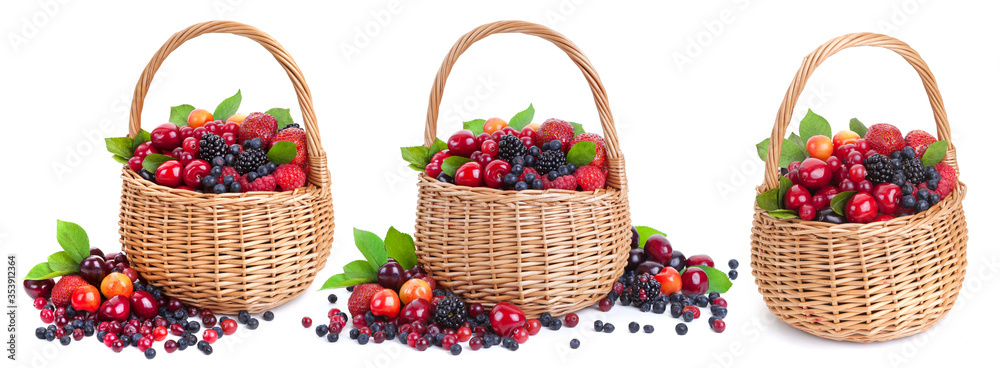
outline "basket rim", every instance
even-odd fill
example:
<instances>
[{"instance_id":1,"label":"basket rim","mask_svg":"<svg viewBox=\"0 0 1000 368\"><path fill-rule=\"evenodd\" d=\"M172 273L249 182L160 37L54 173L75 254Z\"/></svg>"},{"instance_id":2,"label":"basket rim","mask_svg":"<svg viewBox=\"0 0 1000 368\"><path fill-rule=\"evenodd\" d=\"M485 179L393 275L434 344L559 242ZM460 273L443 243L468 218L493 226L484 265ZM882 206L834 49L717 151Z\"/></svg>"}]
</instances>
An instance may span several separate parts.
<instances>
[{"instance_id":1,"label":"basket rim","mask_svg":"<svg viewBox=\"0 0 1000 368\"><path fill-rule=\"evenodd\" d=\"M165 193L176 198L191 198L208 200L219 199L238 199L243 198L266 199L271 199L286 196L290 197L302 194L311 194L322 191L327 187L321 187L307 180L306 185L291 191L272 192L264 191L260 191L237 193L225 193L221 194L207 193L199 193L195 191L170 187L148 181L140 176L125 165L123 165L121 178L123 179L123 183L133 182L151 190L155 190L159 193Z\"/></svg>"},{"instance_id":2,"label":"basket rim","mask_svg":"<svg viewBox=\"0 0 1000 368\"><path fill-rule=\"evenodd\" d=\"M471 187L450 183L443 182L431 177L424 172L418 172L418 179L440 186L460 188L469 192L480 194L487 193L493 195L499 194L510 196L540 196L546 194L565 194L574 195L597 196L610 193L627 192L626 189L620 189L612 187L608 187L590 191L581 191L557 189L548 189L540 190L528 189L520 191L512 190L504 190L487 187ZM422 187L418 182L418 187Z\"/></svg>"}]
</instances>

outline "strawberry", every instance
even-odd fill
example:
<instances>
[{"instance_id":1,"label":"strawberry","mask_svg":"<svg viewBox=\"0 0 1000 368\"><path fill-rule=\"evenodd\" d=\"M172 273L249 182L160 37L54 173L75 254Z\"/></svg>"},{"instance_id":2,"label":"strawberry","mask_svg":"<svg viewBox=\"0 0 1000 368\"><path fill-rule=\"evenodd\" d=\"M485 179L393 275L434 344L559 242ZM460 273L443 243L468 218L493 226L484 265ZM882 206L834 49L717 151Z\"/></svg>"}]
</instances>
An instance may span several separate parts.
<instances>
[{"instance_id":1,"label":"strawberry","mask_svg":"<svg viewBox=\"0 0 1000 368\"><path fill-rule=\"evenodd\" d=\"M575 175L565 175L559 177L555 180L550 183L552 189L560 189L574 191L577 187L577 181Z\"/></svg>"},{"instance_id":2,"label":"strawberry","mask_svg":"<svg viewBox=\"0 0 1000 368\"><path fill-rule=\"evenodd\" d=\"M273 174L273 176L278 187L280 187L282 191L290 191L305 185L306 181L306 173L298 166L290 164L283 164L278 167Z\"/></svg>"},{"instance_id":3,"label":"strawberry","mask_svg":"<svg viewBox=\"0 0 1000 368\"><path fill-rule=\"evenodd\" d=\"M937 141L936 138L925 131L921 130L912 130L905 137L905 145L914 148L917 158L922 158L929 145Z\"/></svg>"},{"instance_id":4,"label":"strawberry","mask_svg":"<svg viewBox=\"0 0 1000 368\"><path fill-rule=\"evenodd\" d=\"M874 150L881 154L888 156L893 152L900 150L906 145L904 138L898 128L890 124L873 124L867 131L864 138Z\"/></svg>"},{"instance_id":5,"label":"strawberry","mask_svg":"<svg viewBox=\"0 0 1000 368\"><path fill-rule=\"evenodd\" d=\"M594 133L582 133L573 139L570 145L570 149L574 145L582 141L587 141L595 143L596 147L596 154L593 160L589 164L600 168L606 166L606 146L603 137Z\"/></svg>"},{"instance_id":6,"label":"strawberry","mask_svg":"<svg viewBox=\"0 0 1000 368\"><path fill-rule=\"evenodd\" d=\"M957 173L952 167L942 162L934 166L935 168L941 176L941 178L938 184L937 191L942 201L954 189L957 183Z\"/></svg>"},{"instance_id":7,"label":"strawberry","mask_svg":"<svg viewBox=\"0 0 1000 368\"><path fill-rule=\"evenodd\" d=\"M375 283L368 283L355 286L354 290L349 298L348 309L352 316L363 316L366 312L370 311L370 305L372 297L378 292L383 290L383 287Z\"/></svg>"},{"instance_id":8,"label":"strawberry","mask_svg":"<svg viewBox=\"0 0 1000 368\"><path fill-rule=\"evenodd\" d=\"M237 133L237 137L240 144L243 145L245 141L255 138L261 138L265 150L269 148L273 137L277 129L277 120L272 116L266 113L254 112L247 116L240 125Z\"/></svg>"},{"instance_id":9,"label":"strawberry","mask_svg":"<svg viewBox=\"0 0 1000 368\"><path fill-rule=\"evenodd\" d=\"M70 304L71 298L74 291L79 287L84 285L88 285L88 282L78 275L68 275L62 277L54 286L51 292L51 302L57 307L64 307Z\"/></svg>"},{"instance_id":10,"label":"strawberry","mask_svg":"<svg viewBox=\"0 0 1000 368\"><path fill-rule=\"evenodd\" d=\"M307 149L307 141L305 132L299 128L292 127L281 130L273 137L272 142L286 141L294 143L296 146L296 156L290 163L304 168L307 164L308 160Z\"/></svg>"},{"instance_id":11,"label":"strawberry","mask_svg":"<svg viewBox=\"0 0 1000 368\"><path fill-rule=\"evenodd\" d=\"M563 120L551 118L542 123L536 133L535 143L538 147L550 141L557 140L561 141L561 148L563 152L568 152L572 140L574 136L574 129L572 125Z\"/></svg>"},{"instance_id":12,"label":"strawberry","mask_svg":"<svg viewBox=\"0 0 1000 368\"><path fill-rule=\"evenodd\" d=\"M581 167L576 170L575 175L578 185L585 191L592 191L597 189L601 189L605 188L606 176L600 168L593 166L587 165Z\"/></svg>"}]
</instances>

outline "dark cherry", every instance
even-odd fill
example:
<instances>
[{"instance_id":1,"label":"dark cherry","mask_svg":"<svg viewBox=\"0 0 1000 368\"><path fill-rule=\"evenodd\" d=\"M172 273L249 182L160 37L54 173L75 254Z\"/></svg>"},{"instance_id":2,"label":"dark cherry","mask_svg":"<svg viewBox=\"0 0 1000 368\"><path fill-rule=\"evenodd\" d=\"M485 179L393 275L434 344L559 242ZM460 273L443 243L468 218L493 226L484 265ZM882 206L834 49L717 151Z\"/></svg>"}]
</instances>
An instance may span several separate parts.
<instances>
[{"instance_id":1,"label":"dark cherry","mask_svg":"<svg viewBox=\"0 0 1000 368\"><path fill-rule=\"evenodd\" d=\"M93 285L100 285L106 275L105 266L106 261L100 256L96 255L92 255L85 258L79 265L79 271L82 277L89 283Z\"/></svg>"},{"instance_id":2,"label":"dark cherry","mask_svg":"<svg viewBox=\"0 0 1000 368\"><path fill-rule=\"evenodd\" d=\"M510 336L514 329L523 326L526 320L525 314L519 308L512 304L507 302L499 302L491 309L489 316L489 321L491 326L495 332L502 336Z\"/></svg>"},{"instance_id":3,"label":"dark cherry","mask_svg":"<svg viewBox=\"0 0 1000 368\"><path fill-rule=\"evenodd\" d=\"M481 303L470 303L467 308L468 314L470 317L474 317L485 312L485 310Z\"/></svg>"},{"instance_id":4,"label":"dark cherry","mask_svg":"<svg viewBox=\"0 0 1000 368\"><path fill-rule=\"evenodd\" d=\"M681 276L682 284L681 290L684 295L702 295L707 291L709 284L706 272L701 269L693 267L684 272Z\"/></svg>"},{"instance_id":5,"label":"dark cherry","mask_svg":"<svg viewBox=\"0 0 1000 368\"><path fill-rule=\"evenodd\" d=\"M118 253L116 254L115 255L114 260L116 264L122 264L129 265L129 263L127 257L125 253Z\"/></svg>"},{"instance_id":6,"label":"dark cherry","mask_svg":"<svg viewBox=\"0 0 1000 368\"><path fill-rule=\"evenodd\" d=\"M672 256L673 250L672 246L665 236L658 234L652 234L647 240L644 246L644 249L649 259L661 264L668 264Z\"/></svg>"},{"instance_id":7,"label":"dark cherry","mask_svg":"<svg viewBox=\"0 0 1000 368\"><path fill-rule=\"evenodd\" d=\"M215 315L211 314L207 314L202 317L202 324L207 328L209 328L214 327L217 322L217 319Z\"/></svg>"},{"instance_id":8,"label":"dark cherry","mask_svg":"<svg viewBox=\"0 0 1000 368\"><path fill-rule=\"evenodd\" d=\"M93 248L90 248L89 255L96 255L101 257L101 258L106 260L106 257L104 253L101 249L95 247L91 247Z\"/></svg>"},{"instance_id":9,"label":"dark cherry","mask_svg":"<svg viewBox=\"0 0 1000 368\"><path fill-rule=\"evenodd\" d=\"M670 261L666 266L672 267L679 272L686 268L686 258L681 251L673 251Z\"/></svg>"},{"instance_id":10,"label":"dark cherry","mask_svg":"<svg viewBox=\"0 0 1000 368\"><path fill-rule=\"evenodd\" d=\"M172 312L175 311L179 310L184 307L183 303L178 299L170 299L167 304L168 310Z\"/></svg>"},{"instance_id":11,"label":"dark cherry","mask_svg":"<svg viewBox=\"0 0 1000 368\"><path fill-rule=\"evenodd\" d=\"M194 317L198 315L199 313L199 311L197 307L193 306L187 306L186 309L188 317Z\"/></svg>"},{"instance_id":12,"label":"dark cherry","mask_svg":"<svg viewBox=\"0 0 1000 368\"><path fill-rule=\"evenodd\" d=\"M633 270L637 268L641 264L647 260L647 256L643 248L637 248L630 250L627 260L626 270Z\"/></svg>"},{"instance_id":13,"label":"dark cherry","mask_svg":"<svg viewBox=\"0 0 1000 368\"><path fill-rule=\"evenodd\" d=\"M389 289L398 290L407 279L403 276L404 271L400 264L394 261L388 261L377 270L377 279L380 286Z\"/></svg>"},{"instance_id":14,"label":"dark cherry","mask_svg":"<svg viewBox=\"0 0 1000 368\"><path fill-rule=\"evenodd\" d=\"M655 275L659 273L663 269L664 265L659 263L655 261L650 260L640 264L636 269L637 274L649 273L651 275Z\"/></svg>"},{"instance_id":15,"label":"dark cherry","mask_svg":"<svg viewBox=\"0 0 1000 368\"><path fill-rule=\"evenodd\" d=\"M714 262L710 256L706 255L694 255L686 259L686 265L689 267L697 265L701 265L714 268Z\"/></svg>"},{"instance_id":16,"label":"dark cherry","mask_svg":"<svg viewBox=\"0 0 1000 368\"><path fill-rule=\"evenodd\" d=\"M637 230L636 227L632 226L631 229L631 241L630 245L632 249L635 249L639 247L639 242L640 238Z\"/></svg>"},{"instance_id":17,"label":"dark cherry","mask_svg":"<svg viewBox=\"0 0 1000 368\"><path fill-rule=\"evenodd\" d=\"M159 305L156 299L149 293L143 290L133 291L133 295L129 298L130 302L131 312L137 316L144 319L150 319L156 317L159 309Z\"/></svg>"},{"instance_id":18,"label":"dark cherry","mask_svg":"<svg viewBox=\"0 0 1000 368\"><path fill-rule=\"evenodd\" d=\"M52 279L45 279L43 280L24 280L23 285L27 294L33 299L42 298L49 298L51 294L51 291L55 283Z\"/></svg>"},{"instance_id":19,"label":"dark cherry","mask_svg":"<svg viewBox=\"0 0 1000 368\"><path fill-rule=\"evenodd\" d=\"M98 317L100 320L115 321L120 322L124 321L128 318L130 311L130 303L129 299L121 295L117 295L105 301L98 310ZM118 325L113 323L112 322L111 326Z\"/></svg>"}]
</instances>

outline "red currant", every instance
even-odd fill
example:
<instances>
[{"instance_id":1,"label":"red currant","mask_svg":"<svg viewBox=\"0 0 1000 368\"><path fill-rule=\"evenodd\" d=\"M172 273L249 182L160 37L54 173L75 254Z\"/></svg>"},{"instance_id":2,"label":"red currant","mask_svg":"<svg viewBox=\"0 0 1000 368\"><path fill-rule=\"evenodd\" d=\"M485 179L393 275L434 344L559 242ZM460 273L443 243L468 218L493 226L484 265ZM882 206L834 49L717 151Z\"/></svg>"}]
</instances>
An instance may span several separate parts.
<instances>
[{"instance_id":1,"label":"red currant","mask_svg":"<svg viewBox=\"0 0 1000 368\"><path fill-rule=\"evenodd\" d=\"M302 326L306 328L309 328L312 324L313 322L311 318L309 317L303 317L301 321ZM357 319L356 317L355 320Z\"/></svg>"},{"instance_id":2,"label":"red currant","mask_svg":"<svg viewBox=\"0 0 1000 368\"><path fill-rule=\"evenodd\" d=\"M444 336L442 339L442 347L446 350L450 350L451 346L458 343L458 337L452 334L451 334Z\"/></svg>"},{"instance_id":3,"label":"red currant","mask_svg":"<svg viewBox=\"0 0 1000 368\"><path fill-rule=\"evenodd\" d=\"M598 309L601 311L606 312L610 310L611 310L614 305L614 300L613 300L609 298L604 298L599 301L598 305Z\"/></svg>"},{"instance_id":4,"label":"red currant","mask_svg":"<svg viewBox=\"0 0 1000 368\"><path fill-rule=\"evenodd\" d=\"M472 330L467 327L464 326L459 328L456 332L456 336L457 336L460 342L465 342L469 341L472 335Z\"/></svg>"},{"instance_id":5,"label":"red currant","mask_svg":"<svg viewBox=\"0 0 1000 368\"><path fill-rule=\"evenodd\" d=\"M565 326L571 328L577 326L579 322L579 317L577 314L573 313L568 313L564 318Z\"/></svg>"},{"instance_id":6,"label":"red currant","mask_svg":"<svg viewBox=\"0 0 1000 368\"><path fill-rule=\"evenodd\" d=\"M410 333L407 337L407 345L411 347L415 347L417 342L417 340L421 338L418 334L414 333Z\"/></svg>"},{"instance_id":7,"label":"red currant","mask_svg":"<svg viewBox=\"0 0 1000 368\"><path fill-rule=\"evenodd\" d=\"M33 304L36 309L41 310L48 304L48 301L43 297L39 297L35 299Z\"/></svg>"},{"instance_id":8,"label":"red currant","mask_svg":"<svg viewBox=\"0 0 1000 368\"><path fill-rule=\"evenodd\" d=\"M218 336L217 332L213 329L206 329L203 333L202 339L209 343L210 344L212 344L216 342L218 338Z\"/></svg>"},{"instance_id":9,"label":"red currant","mask_svg":"<svg viewBox=\"0 0 1000 368\"><path fill-rule=\"evenodd\" d=\"M164 350L168 353L172 353L177 350L177 345L176 341L172 340L169 340L164 343Z\"/></svg>"},{"instance_id":10,"label":"red currant","mask_svg":"<svg viewBox=\"0 0 1000 368\"><path fill-rule=\"evenodd\" d=\"M529 334L526 329L522 328L518 328L513 331L512 337L514 338L515 342L516 341L520 344L524 343L528 340Z\"/></svg>"},{"instance_id":11,"label":"red currant","mask_svg":"<svg viewBox=\"0 0 1000 368\"><path fill-rule=\"evenodd\" d=\"M236 320L229 318L224 320L220 323L220 327L222 328L224 335L231 335L235 333L238 327Z\"/></svg>"},{"instance_id":12,"label":"red currant","mask_svg":"<svg viewBox=\"0 0 1000 368\"><path fill-rule=\"evenodd\" d=\"M160 326L155 328L154 327L152 334L155 341L163 341L167 336L167 331L166 327Z\"/></svg>"},{"instance_id":13,"label":"red currant","mask_svg":"<svg viewBox=\"0 0 1000 368\"><path fill-rule=\"evenodd\" d=\"M426 351L430 344L428 339L424 337L419 337L416 341L414 347L419 351Z\"/></svg>"},{"instance_id":14,"label":"red currant","mask_svg":"<svg viewBox=\"0 0 1000 368\"><path fill-rule=\"evenodd\" d=\"M718 305L722 307L728 307L728 303L727 302L724 298L720 297L716 297L712 302L713 305Z\"/></svg>"},{"instance_id":15,"label":"red currant","mask_svg":"<svg viewBox=\"0 0 1000 368\"><path fill-rule=\"evenodd\" d=\"M726 326L724 320L720 318L721 319L717 319L713 320L711 326L713 331L717 333L721 333L725 330Z\"/></svg>"},{"instance_id":16,"label":"red currant","mask_svg":"<svg viewBox=\"0 0 1000 368\"><path fill-rule=\"evenodd\" d=\"M524 326L528 333L532 336L536 334L540 331L541 327L540 321L537 319L531 319L527 320Z\"/></svg>"}]
</instances>

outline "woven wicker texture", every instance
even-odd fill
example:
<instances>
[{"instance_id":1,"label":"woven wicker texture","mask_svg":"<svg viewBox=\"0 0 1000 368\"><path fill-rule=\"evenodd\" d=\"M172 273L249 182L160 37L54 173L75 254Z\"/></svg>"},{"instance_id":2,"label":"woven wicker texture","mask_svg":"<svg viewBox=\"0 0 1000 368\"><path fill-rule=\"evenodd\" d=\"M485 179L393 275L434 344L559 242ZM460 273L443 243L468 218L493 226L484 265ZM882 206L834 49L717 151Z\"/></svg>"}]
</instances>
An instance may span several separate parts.
<instances>
[{"instance_id":1,"label":"woven wicker texture","mask_svg":"<svg viewBox=\"0 0 1000 368\"><path fill-rule=\"evenodd\" d=\"M928 211L883 222L837 225L820 222L772 218L756 205L752 233L752 268L759 290L772 313L793 327L827 339L860 342L884 341L923 332L941 319L955 303L965 275L968 236L962 202L966 193L966 186L959 181L952 193ZM788 89L776 118L767 158L764 184L757 188L758 193L777 187L779 176L778 161L786 128L790 122L796 102L809 77L825 59L844 49L861 46L871 46L889 49L900 55L915 69L922 80L934 114L939 139L948 139L949 147L945 162L957 169L948 120L934 76L919 55L905 43L889 36L867 33L858 33L835 38L822 45L806 57Z\"/></svg>"},{"instance_id":2,"label":"woven wicker texture","mask_svg":"<svg viewBox=\"0 0 1000 368\"><path fill-rule=\"evenodd\" d=\"M550 190L503 191L490 188L474 188L447 184L420 173L415 240L420 263L444 286L462 295L467 302L479 302L489 307L502 300L516 304L529 316L537 316L543 312L562 315L591 305L607 294L624 267L631 237L624 164L606 93L598 75L589 61L573 43L560 34L544 26L520 21L501 21L480 26L459 39L445 58L435 80L430 96L425 134L425 145L430 146L435 140L438 111L447 78L458 57L474 43L490 35L501 33L521 33L536 36L551 42L563 50L580 69L590 85L600 116L607 148L609 168L608 188L589 192Z\"/></svg>"},{"instance_id":3,"label":"woven wicker texture","mask_svg":"<svg viewBox=\"0 0 1000 368\"><path fill-rule=\"evenodd\" d=\"M144 180L127 167L123 167L120 221L121 242L131 262L142 277L163 290L165 294L189 304L228 315L243 310L260 312L284 303L305 290L324 266L330 251L334 227L330 179L325 153L322 148L309 89L300 70L289 54L270 36L251 26L229 21L213 21L194 25L175 34L158 50L143 72L134 92L129 125L129 137L139 132L143 101L157 70L169 54L186 41L207 33L227 33L246 37L257 42L271 53L289 76L296 92L308 138L309 176L306 187L279 193L252 192L239 194L204 194L157 185Z\"/></svg>"}]
</instances>

